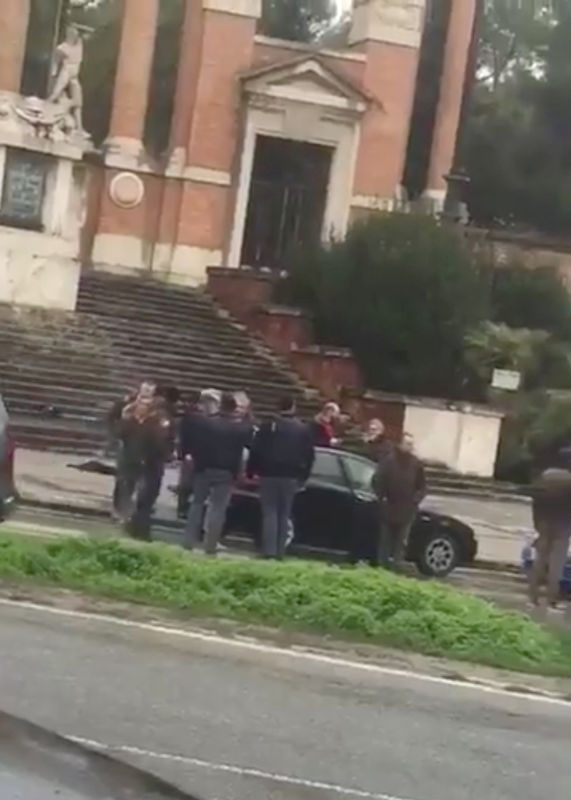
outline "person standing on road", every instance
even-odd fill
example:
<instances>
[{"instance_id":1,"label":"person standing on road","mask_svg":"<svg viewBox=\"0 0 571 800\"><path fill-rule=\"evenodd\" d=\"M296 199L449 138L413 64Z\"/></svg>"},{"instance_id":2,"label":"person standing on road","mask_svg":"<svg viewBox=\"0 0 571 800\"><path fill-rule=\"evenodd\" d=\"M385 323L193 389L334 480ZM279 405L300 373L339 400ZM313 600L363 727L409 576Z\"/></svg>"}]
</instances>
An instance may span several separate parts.
<instances>
[{"instance_id":1,"label":"person standing on road","mask_svg":"<svg viewBox=\"0 0 571 800\"><path fill-rule=\"evenodd\" d=\"M119 494L119 506L123 519L128 519L126 530L135 538L147 541L151 539L151 520L153 509L160 492L166 462L172 457L173 443L173 422L163 398L157 396L156 387L152 382L145 382L141 387L136 399L123 409L121 420L121 435L122 443ZM136 490L136 496L133 510L133 494Z\"/></svg>"},{"instance_id":2,"label":"person standing on road","mask_svg":"<svg viewBox=\"0 0 571 800\"><path fill-rule=\"evenodd\" d=\"M410 531L417 515L419 506L426 495L426 482L424 466L414 453L414 439L410 434L404 433L400 442L389 457L379 463L374 480L374 487L381 505L381 513L379 559L381 566L394 568L400 570L404 563Z\"/></svg>"},{"instance_id":3,"label":"person standing on road","mask_svg":"<svg viewBox=\"0 0 571 800\"><path fill-rule=\"evenodd\" d=\"M194 479L194 494L189 514L184 543L186 548L192 550L199 542L204 522L205 525L205 552L209 555L216 555L234 485L241 466L244 449L251 445L252 435L252 425L248 422L236 420L236 401L232 394L223 394L219 414L206 416L197 420L190 447L190 454L193 460L195 472ZM208 512L205 519L205 510L208 503Z\"/></svg>"},{"instance_id":4,"label":"person standing on road","mask_svg":"<svg viewBox=\"0 0 571 800\"><path fill-rule=\"evenodd\" d=\"M362 440L365 444L368 456L380 466L385 465L388 460L394 453L394 443L387 437L384 423L379 418L374 418L369 421Z\"/></svg>"},{"instance_id":5,"label":"person standing on road","mask_svg":"<svg viewBox=\"0 0 571 800\"><path fill-rule=\"evenodd\" d=\"M194 467L191 453L193 437L197 422L205 412L204 392L192 392L189 397L182 414L179 426L178 447L178 455L180 463L179 476L177 491L177 517L182 520L187 520L193 488ZM211 405L215 409L214 413L218 413L219 401Z\"/></svg>"},{"instance_id":6,"label":"person standing on road","mask_svg":"<svg viewBox=\"0 0 571 800\"><path fill-rule=\"evenodd\" d=\"M532 486L532 506L534 526L539 536L535 544L536 556L529 578L529 591L531 603L535 606L539 605L541 584L547 574L547 602L549 608L557 609L560 592L560 583L567 556L571 534L571 462L567 452L561 450L554 466L543 471Z\"/></svg>"},{"instance_id":7,"label":"person standing on road","mask_svg":"<svg viewBox=\"0 0 571 800\"><path fill-rule=\"evenodd\" d=\"M384 423L379 418L374 418L369 421L361 439L364 445L364 452L377 466L375 477L375 485L380 484L384 479L384 473L387 463L394 454L394 443L386 436ZM350 542L349 557L349 563L355 565L364 560L374 567L379 566L379 532L372 538L368 530L368 525L358 524L353 526Z\"/></svg>"},{"instance_id":8,"label":"person standing on road","mask_svg":"<svg viewBox=\"0 0 571 800\"><path fill-rule=\"evenodd\" d=\"M121 436L122 422L122 413L124 408L136 399L137 391L126 393L122 398L113 402L106 417L107 440L105 446L103 455L107 458L112 458L115 462L115 479L112 500L112 507L111 516L117 522L122 521L122 510L121 506L122 500L122 483L125 477L121 474L126 462L122 457L122 449L123 445Z\"/></svg>"},{"instance_id":9,"label":"person standing on road","mask_svg":"<svg viewBox=\"0 0 571 800\"><path fill-rule=\"evenodd\" d=\"M280 403L279 414L276 418L262 424L254 439L248 465L248 475L252 478L256 476L260 478L260 493L263 529L262 534L262 553L265 558L283 559L286 547L293 504L296 494L309 478L315 457L311 431L296 415L296 406L295 399L286 396Z\"/></svg>"}]
</instances>

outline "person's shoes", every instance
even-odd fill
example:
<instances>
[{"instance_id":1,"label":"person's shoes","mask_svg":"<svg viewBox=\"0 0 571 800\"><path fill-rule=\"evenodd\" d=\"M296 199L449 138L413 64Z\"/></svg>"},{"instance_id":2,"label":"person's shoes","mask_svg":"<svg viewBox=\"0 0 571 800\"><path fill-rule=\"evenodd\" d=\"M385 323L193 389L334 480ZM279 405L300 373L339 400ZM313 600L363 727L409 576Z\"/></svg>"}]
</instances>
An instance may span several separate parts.
<instances>
[{"instance_id":1,"label":"person's shoes","mask_svg":"<svg viewBox=\"0 0 571 800\"><path fill-rule=\"evenodd\" d=\"M548 612L556 614L561 614L566 612L567 608L565 604L560 602L554 602L548 604L547 608Z\"/></svg>"}]
</instances>

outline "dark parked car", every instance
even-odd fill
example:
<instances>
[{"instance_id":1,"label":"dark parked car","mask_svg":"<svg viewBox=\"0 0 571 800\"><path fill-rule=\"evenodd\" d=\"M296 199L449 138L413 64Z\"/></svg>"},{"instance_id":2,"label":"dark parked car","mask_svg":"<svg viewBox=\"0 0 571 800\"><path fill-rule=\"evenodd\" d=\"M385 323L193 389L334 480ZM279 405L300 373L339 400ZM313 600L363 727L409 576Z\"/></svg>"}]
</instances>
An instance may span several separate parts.
<instances>
[{"instance_id":1,"label":"dark parked car","mask_svg":"<svg viewBox=\"0 0 571 800\"><path fill-rule=\"evenodd\" d=\"M14 457L15 451L14 442L9 427L9 420L7 411L0 394L0 522L6 518L15 505L16 495L14 480Z\"/></svg>"},{"instance_id":2,"label":"dark parked car","mask_svg":"<svg viewBox=\"0 0 571 800\"><path fill-rule=\"evenodd\" d=\"M358 536L372 552L378 533L378 503L371 487L376 464L367 458L344 451L332 449L318 449L311 477L306 487L296 498L293 515L294 537L293 552L321 551L327 554L347 555L351 550L352 537ZM421 510L411 533L407 555L408 560L417 564L421 573L430 576L445 577L458 565L472 562L476 556L477 544L473 530L467 525L453 518L431 511ZM259 542L261 526L260 506L255 485L244 485L234 494L227 520L227 530L245 535Z\"/></svg>"}]
</instances>

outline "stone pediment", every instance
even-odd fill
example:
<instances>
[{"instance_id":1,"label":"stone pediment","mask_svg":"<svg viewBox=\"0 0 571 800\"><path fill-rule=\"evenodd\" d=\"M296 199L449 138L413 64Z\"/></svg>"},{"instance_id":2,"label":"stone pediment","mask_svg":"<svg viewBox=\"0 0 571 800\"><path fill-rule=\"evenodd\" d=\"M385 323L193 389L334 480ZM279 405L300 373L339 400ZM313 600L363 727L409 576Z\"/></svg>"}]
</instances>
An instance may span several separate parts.
<instances>
[{"instance_id":1,"label":"stone pediment","mask_svg":"<svg viewBox=\"0 0 571 800\"><path fill-rule=\"evenodd\" d=\"M350 80L326 64L316 55L305 55L300 58L255 69L242 76L243 88L247 95L269 99L311 104L360 113L364 112L372 99Z\"/></svg>"}]
</instances>

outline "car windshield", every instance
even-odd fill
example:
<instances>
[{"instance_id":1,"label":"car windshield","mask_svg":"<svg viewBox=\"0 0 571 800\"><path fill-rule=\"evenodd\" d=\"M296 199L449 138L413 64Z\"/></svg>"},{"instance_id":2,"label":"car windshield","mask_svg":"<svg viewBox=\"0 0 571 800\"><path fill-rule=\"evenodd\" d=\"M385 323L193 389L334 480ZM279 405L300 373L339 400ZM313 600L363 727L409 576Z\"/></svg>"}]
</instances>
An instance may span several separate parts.
<instances>
[{"instance_id":1,"label":"car windshield","mask_svg":"<svg viewBox=\"0 0 571 800\"><path fill-rule=\"evenodd\" d=\"M344 460L353 488L358 491L373 492L372 483L376 467L374 463L366 459L351 457L346 457Z\"/></svg>"}]
</instances>

